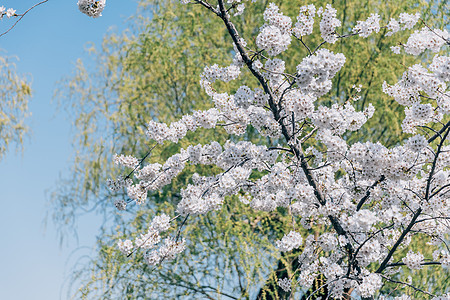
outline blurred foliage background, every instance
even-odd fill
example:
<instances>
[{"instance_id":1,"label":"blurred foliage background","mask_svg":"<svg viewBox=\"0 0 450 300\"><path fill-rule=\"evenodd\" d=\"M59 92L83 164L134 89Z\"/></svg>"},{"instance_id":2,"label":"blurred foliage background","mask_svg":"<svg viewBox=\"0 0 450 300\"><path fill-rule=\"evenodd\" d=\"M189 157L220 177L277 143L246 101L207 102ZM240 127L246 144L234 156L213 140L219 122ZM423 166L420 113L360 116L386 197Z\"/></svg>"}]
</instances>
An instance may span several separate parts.
<instances>
[{"instance_id":1,"label":"blurred foliage background","mask_svg":"<svg viewBox=\"0 0 450 300\"><path fill-rule=\"evenodd\" d=\"M25 124L25 120L30 114L28 110L28 102L31 96L31 80L25 76L16 73L14 58L4 56L0 56L0 161L11 146L17 150L21 149L24 138L29 129Z\"/></svg>"}]
</instances>

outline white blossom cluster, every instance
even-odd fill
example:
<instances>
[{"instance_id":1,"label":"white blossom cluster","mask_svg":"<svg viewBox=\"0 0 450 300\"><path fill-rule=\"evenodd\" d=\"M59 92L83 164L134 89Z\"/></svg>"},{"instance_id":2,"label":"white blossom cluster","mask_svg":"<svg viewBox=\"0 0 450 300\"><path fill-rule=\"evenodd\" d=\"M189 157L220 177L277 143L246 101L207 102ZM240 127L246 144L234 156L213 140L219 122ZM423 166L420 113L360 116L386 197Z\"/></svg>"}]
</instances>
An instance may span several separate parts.
<instances>
[{"instance_id":1,"label":"white blossom cluster","mask_svg":"<svg viewBox=\"0 0 450 300\"><path fill-rule=\"evenodd\" d=\"M119 165L130 168L134 168L138 166L139 164L139 160L136 158L130 155L126 156L121 154L122 155L117 155L116 153L113 157L113 160L116 165Z\"/></svg>"},{"instance_id":2,"label":"white blossom cluster","mask_svg":"<svg viewBox=\"0 0 450 300\"><path fill-rule=\"evenodd\" d=\"M357 33L362 37L366 38L372 34L373 32L378 33L380 29L380 16L377 14L371 14L367 19L366 21L357 21L357 24L352 30L353 33Z\"/></svg>"},{"instance_id":3,"label":"white blossom cluster","mask_svg":"<svg viewBox=\"0 0 450 300\"><path fill-rule=\"evenodd\" d=\"M276 246L278 247L281 252L286 252L295 249L299 248L301 245L303 240L300 233L299 233L295 231L290 231L289 233L284 236L281 240L276 242Z\"/></svg>"},{"instance_id":4,"label":"white blossom cluster","mask_svg":"<svg viewBox=\"0 0 450 300\"><path fill-rule=\"evenodd\" d=\"M305 92L310 93L316 97L324 96L331 88L331 80L342 67L346 61L345 56L341 53L335 54L327 49L319 49L314 55L304 58L300 64L296 67L297 71L297 83Z\"/></svg>"},{"instance_id":5,"label":"white blossom cluster","mask_svg":"<svg viewBox=\"0 0 450 300\"><path fill-rule=\"evenodd\" d=\"M415 31L408 39L407 43L404 46L405 52L412 55L418 55L428 49L434 52L438 52L443 45L446 44L446 40L448 40L450 36L447 30L434 29L432 32L428 27L425 27L420 30Z\"/></svg>"},{"instance_id":6,"label":"white blossom cluster","mask_svg":"<svg viewBox=\"0 0 450 300\"><path fill-rule=\"evenodd\" d=\"M129 177L108 182L113 192L125 187L130 201L119 200L115 204L118 209L125 209L128 202L144 203L149 191L156 191L167 185L189 164L215 166L216 172L209 176L192 175L190 183L182 189L176 212L182 216L206 214L220 209L231 195L253 210L277 213L284 210L292 216L295 228L313 229L319 225L328 230L302 239L300 232L293 230L274 242L280 252L301 248L295 285L289 278L278 279L278 285L286 292L298 285L309 289L319 274L325 275L331 297L341 298L346 290L352 289L361 297L378 297L384 279L399 273L400 268L420 269L429 258L410 250L400 263L393 263L393 248L407 249L413 237L406 229L411 228L437 249L433 255L434 263L449 267L450 257L443 244L450 233L450 196L448 182L450 175L450 145L442 140L450 130L445 123L450 113L450 94L446 85L449 80L450 58L439 53L428 66L417 64L407 68L398 82L392 85L383 83L383 91L406 109L402 125L403 133L412 134L403 142L389 148L378 142L348 142L351 131L357 131L373 116L375 109L370 103L361 111L356 110L351 100L357 100L362 86L353 86L354 95L345 102L340 99L329 105L316 105L317 100L332 89L332 80L345 64L345 56L320 47L304 58L294 69L279 58L272 58L287 49L291 41L291 34L300 39L313 31L315 13L322 17L319 27L324 41L334 44L338 37L335 29L341 25L331 4L317 10L313 4L301 7L296 25L272 3L264 12L264 23L256 37L257 49L251 50L242 38L236 39L234 60L227 66L214 65L205 67L199 82L214 106L207 110L194 112L169 125L151 120L148 124L146 137L160 144L167 142L178 143L189 132L201 128L223 128L229 135L242 136L252 126L262 136L267 136L271 146L257 145L248 141L235 142L232 138L222 144L215 141L205 145L190 145L171 157L163 164L141 162L132 156L116 155L114 161L124 167L136 168ZM160 233L169 229L170 217L163 215L153 219L149 231L135 239L119 241L119 249L128 256L137 248L144 248L146 261L151 265L173 258L185 248L185 240L168 238L162 241ZM448 44L448 32L425 28L413 33L404 47L406 53L415 55L427 50L436 51ZM227 82L240 79L241 70L247 66L260 82L258 87L243 82L235 91L220 91L213 85L218 81ZM352 35L367 37L380 31L380 17L373 13L367 20L357 22ZM400 14L398 21L392 19L387 26L390 32L413 28L420 15ZM228 6L241 2L231 1Z\"/></svg>"},{"instance_id":7,"label":"white blossom cluster","mask_svg":"<svg viewBox=\"0 0 450 300\"><path fill-rule=\"evenodd\" d=\"M116 180L108 179L106 183L108 187L111 191L116 192L125 187L132 185L132 180L133 179L122 176L119 176Z\"/></svg>"},{"instance_id":8,"label":"white blossom cluster","mask_svg":"<svg viewBox=\"0 0 450 300\"><path fill-rule=\"evenodd\" d=\"M446 250L437 250L433 252L433 258L435 261L439 261L442 265L444 267L448 269L449 267L450 269L450 252Z\"/></svg>"},{"instance_id":9,"label":"white blossom cluster","mask_svg":"<svg viewBox=\"0 0 450 300\"><path fill-rule=\"evenodd\" d=\"M236 6L234 16L237 16L242 15L245 9L245 3L241 3Z\"/></svg>"},{"instance_id":10,"label":"white blossom cluster","mask_svg":"<svg viewBox=\"0 0 450 300\"><path fill-rule=\"evenodd\" d=\"M104 9L106 4L106 0L78 0L77 4L80 11L85 14L91 17L95 18L100 17L102 12Z\"/></svg>"},{"instance_id":11,"label":"white blossom cluster","mask_svg":"<svg viewBox=\"0 0 450 300\"><path fill-rule=\"evenodd\" d=\"M217 64L215 64L209 67L205 67L204 71L202 75L203 78L212 83L213 83L217 80L222 80L220 81L228 82L235 79L239 76L240 72L240 68L238 66L234 65L224 68L219 67Z\"/></svg>"},{"instance_id":12,"label":"white blossom cluster","mask_svg":"<svg viewBox=\"0 0 450 300\"><path fill-rule=\"evenodd\" d=\"M10 8L6 9L4 6L0 6L0 21L5 15L8 18L10 18L14 16L16 16L16 10L12 8Z\"/></svg>"},{"instance_id":13,"label":"white blossom cluster","mask_svg":"<svg viewBox=\"0 0 450 300\"><path fill-rule=\"evenodd\" d=\"M428 143L425 137L421 135L416 135L408 139L407 144L410 149L414 152L419 152L423 150L428 144Z\"/></svg>"},{"instance_id":14,"label":"white blossom cluster","mask_svg":"<svg viewBox=\"0 0 450 300\"><path fill-rule=\"evenodd\" d=\"M291 291L291 287L292 281L288 278L286 277L282 279L278 279L278 283L276 284L282 288L284 292L288 292Z\"/></svg>"},{"instance_id":15,"label":"white blossom cluster","mask_svg":"<svg viewBox=\"0 0 450 300\"><path fill-rule=\"evenodd\" d=\"M325 106L319 106L317 110L312 114L311 113L311 118L314 124L319 128L325 130L329 130L336 134L343 134L346 130L354 131L358 130L360 127L366 123L368 119L372 117L375 109L371 104L362 112L358 112L351 104L348 103L342 107L341 105L334 104L329 108Z\"/></svg>"},{"instance_id":16,"label":"white blossom cluster","mask_svg":"<svg viewBox=\"0 0 450 300\"><path fill-rule=\"evenodd\" d=\"M292 30L292 32L297 38L301 38L303 36L310 35L313 31L314 19L316 12L316 7L312 4L308 5L307 5L300 7L299 14L297 17L297 21L294 26Z\"/></svg>"},{"instance_id":17,"label":"white blossom cluster","mask_svg":"<svg viewBox=\"0 0 450 300\"><path fill-rule=\"evenodd\" d=\"M402 13L399 16L399 20L397 21L396 19L392 18L387 25L387 29L389 30L386 34L386 36L390 36L399 31L405 30L408 29L412 29L416 24L420 18L420 14L418 13L414 14Z\"/></svg>"},{"instance_id":18,"label":"white blossom cluster","mask_svg":"<svg viewBox=\"0 0 450 300\"><path fill-rule=\"evenodd\" d=\"M163 232L167 231L170 227L170 218L168 215L164 214L157 216L154 217L150 226L150 227L158 232Z\"/></svg>"},{"instance_id":19,"label":"white blossom cluster","mask_svg":"<svg viewBox=\"0 0 450 300\"><path fill-rule=\"evenodd\" d=\"M376 274L370 274L370 275L363 277L362 282L358 287L358 291L362 298L363 297L369 297L373 296L382 285L382 280L380 275Z\"/></svg>"},{"instance_id":20,"label":"white blossom cluster","mask_svg":"<svg viewBox=\"0 0 450 300\"><path fill-rule=\"evenodd\" d=\"M121 199L116 199L118 200L115 200L114 204L115 206L119 211L126 210L127 206L127 202L125 200Z\"/></svg>"},{"instance_id":21,"label":"white blossom cluster","mask_svg":"<svg viewBox=\"0 0 450 300\"><path fill-rule=\"evenodd\" d=\"M424 261L424 257L420 252L416 253L415 253L410 250L407 254L402 260L409 268L413 270L417 270L422 268L422 264Z\"/></svg>"},{"instance_id":22,"label":"white blossom cluster","mask_svg":"<svg viewBox=\"0 0 450 300\"><path fill-rule=\"evenodd\" d=\"M436 55L433 59L432 63L429 66L430 71L433 72L434 76L443 82L447 82L450 81L450 57L446 56L442 56Z\"/></svg>"},{"instance_id":23,"label":"white blossom cluster","mask_svg":"<svg viewBox=\"0 0 450 300\"><path fill-rule=\"evenodd\" d=\"M130 240L119 240L118 245L119 250L125 255L129 255L134 251L141 249L145 250L144 256L148 264L153 265L157 264L164 260L173 260L175 256L185 249L185 240L183 239L179 240L168 237L161 242L161 233L163 233L169 229L171 220L169 216L162 214L153 218L148 230L145 234L141 234L136 238L134 242Z\"/></svg>"},{"instance_id":24,"label":"white blossom cluster","mask_svg":"<svg viewBox=\"0 0 450 300\"><path fill-rule=\"evenodd\" d=\"M256 39L256 45L261 49L265 49L270 56L275 56L288 49L287 48L291 42L291 34L292 20L288 17L279 12L279 8L273 3L270 3L268 7L264 13L264 20L267 22L260 28L260 32Z\"/></svg>"},{"instance_id":25,"label":"white blossom cluster","mask_svg":"<svg viewBox=\"0 0 450 300\"><path fill-rule=\"evenodd\" d=\"M396 54L400 54L401 50L401 47L399 46L391 46L390 48L392 52Z\"/></svg>"},{"instance_id":26,"label":"white blossom cluster","mask_svg":"<svg viewBox=\"0 0 450 300\"><path fill-rule=\"evenodd\" d=\"M447 293L441 296L437 296L432 298L432 300L446 300L450 299L450 293Z\"/></svg>"},{"instance_id":27,"label":"white blossom cluster","mask_svg":"<svg viewBox=\"0 0 450 300\"><path fill-rule=\"evenodd\" d=\"M336 28L341 26L341 21L336 18L337 11L329 4L327 4L325 9L321 8L318 11L318 15L323 15L320 24L320 30L322 38L327 42L333 44L337 41L337 37Z\"/></svg>"},{"instance_id":28,"label":"white blossom cluster","mask_svg":"<svg viewBox=\"0 0 450 300\"><path fill-rule=\"evenodd\" d=\"M133 248L133 242L130 240L123 240L125 241L119 240L118 245L119 250L123 253L123 254L128 255L132 252Z\"/></svg>"},{"instance_id":29,"label":"white blossom cluster","mask_svg":"<svg viewBox=\"0 0 450 300\"><path fill-rule=\"evenodd\" d=\"M404 73L401 80L394 85L390 85L385 82L383 84L383 91L394 98L399 104L405 106L405 117L402 124L403 131L407 133L415 133L418 126L423 126L431 122L440 122L444 115L450 113L450 93L447 89L447 83L450 77L447 73L449 62L448 57L436 55L427 69L418 64L410 67ZM422 99L434 100L427 103L422 103ZM430 30L428 34L434 35Z\"/></svg>"},{"instance_id":30,"label":"white blossom cluster","mask_svg":"<svg viewBox=\"0 0 450 300\"><path fill-rule=\"evenodd\" d=\"M176 258L176 254L177 255L185 250L186 246L185 238L180 240L181 241L177 241L172 238L166 238L163 244L159 249L148 252L144 255L144 258L149 265L156 265L164 261L170 261Z\"/></svg>"}]
</instances>

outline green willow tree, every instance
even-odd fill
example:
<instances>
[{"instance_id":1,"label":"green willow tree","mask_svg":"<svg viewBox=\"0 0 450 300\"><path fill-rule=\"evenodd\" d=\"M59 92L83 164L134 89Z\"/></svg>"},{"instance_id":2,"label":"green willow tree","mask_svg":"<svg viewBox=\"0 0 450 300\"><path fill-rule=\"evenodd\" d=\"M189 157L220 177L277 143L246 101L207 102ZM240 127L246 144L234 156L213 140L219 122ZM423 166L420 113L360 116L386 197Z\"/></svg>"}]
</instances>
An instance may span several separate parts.
<instances>
[{"instance_id":1,"label":"green willow tree","mask_svg":"<svg viewBox=\"0 0 450 300\"><path fill-rule=\"evenodd\" d=\"M119 173L111 163L113 153L134 154L143 158L152 146L144 137L145 125L151 119L169 123L188 111L208 107L209 98L201 91L198 81L204 67L216 63L223 66L234 57L225 29L219 21L208 17L194 5L179 9L180 5L173 1L141 0L139 12L133 18L130 30L120 35L107 35L100 50L90 49L95 60L89 64L79 61L73 75L62 81L55 97L71 111L77 134L74 141L77 150L71 177L60 181L52 196L53 218L61 227L62 237L76 228L76 217L88 211L101 213L105 221L98 235L96 256L87 259L74 270L71 291L76 298L127 299L193 298L206 299L279 299L285 296L276 285L276 277L281 274L291 275L296 263L295 254L282 256L274 249L273 241L282 237L290 228L290 220L282 209L276 213L254 212L236 198L228 199L223 210L192 219L182 232L188 241L187 250L176 261L166 262L155 268L148 267L139 255L127 259L117 250L116 241L145 229L154 215L163 212L172 215L179 198L180 188L186 185L194 172L201 174L207 170L191 165L166 188L149 196L149 201L141 206L131 206L128 212L117 214L113 204L115 199L126 199L126 193L111 193L106 186L106 179ZM400 60L392 60L389 47L405 39L406 33L402 36L372 38L370 43L356 39L342 39L329 49L344 53L348 61L334 81L333 90L321 101L326 104L337 99L344 102L355 92L352 86L362 84L362 99L358 102L359 110L370 102L385 105L369 122L359 140L379 140L392 145L403 139L398 121L403 111L381 92L382 79L393 82L409 62L407 57L398 56ZM430 24L445 24L448 10L444 1L372 1L340 0L331 2L338 11L338 18L343 22L342 33L346 32L359 20L366 19L368 11L379 13L384 21L403 12L421 12L425 21ZM229 137L223 129L190 134L177 145L166 145L150 155L149 162L161 162L178 150L192 144L206 143L212 140L224 141ZM244 37L253 35L264 22L260 17L269 1L246 8L246 12L236 24ZM412 274L429 280L432 289L442 289L445 279L444 274L434 274L431 267ZM300 41L293 41L293 46L282 56L285 61L298 62L308 54ZM288 0L278 4L281 10L292 13L291 17L295 19L298 7L309 2ZM312 48L321 42L320 34L315 27L315 33L303 41ZM264 144L267 140L259 140L249 131L246 138ZM244 218L239 220L233 212L237 209ZM317 226L304 235L323 230ZM325 5L327 1L315 1L316 7ZM235 83L230 82L227 89L236 89ZM416 241L417 247L425 247ZM385 131L387 127L397 130Z\"/></svg>"},{"instance_id":2,"label":"green willow tree","mask_svg":"<svg viewBox=\"0 0 450 300\"><path fill-rule=\"evenodd\" d=\"M29 114L28 111L28 101L31 96L31 87L27 78L16 73L15 65L10 58L0 56L0 161L11 146L13 146L17 149L21 149L24 137L28 130L28 129L24 123L24 121Z\"/></svg>"}]
</instances>

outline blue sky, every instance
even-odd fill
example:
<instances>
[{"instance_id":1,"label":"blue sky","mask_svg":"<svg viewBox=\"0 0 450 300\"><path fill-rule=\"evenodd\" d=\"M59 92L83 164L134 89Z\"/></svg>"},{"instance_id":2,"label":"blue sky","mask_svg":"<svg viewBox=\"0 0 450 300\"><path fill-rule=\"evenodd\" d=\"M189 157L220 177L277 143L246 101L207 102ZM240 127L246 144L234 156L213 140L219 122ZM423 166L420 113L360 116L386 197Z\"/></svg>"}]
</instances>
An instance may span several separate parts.
<instances>
[{"instance_id":1,"label":"blue sky","mask_svg":"<svg viewBox=\"0 0 450 300\"><path fill-rule=\"evenodd\" d=\"M57 81L72 72L76 59L88 57L83 48L90 42L100 45L103 36L108 30L121 31L126 28L126 19L136 11L137 3L131 0L108 1L102 17L94 20L78 12L77 0L51 0L29 12L10 33L0 38L1 55L18 57L16 64L18 73L28 75L32 82L33 97L30 103L31 117L26 121L32 130L32 134L25 142L24 151L20 153L9 152L0 163L0 234L1 238L0 255L0 299L31 299L36 300L67 299L67 280L71 270L78 257L90 254L94 245L96 230L101 222L94 214L78 220L78 243L74 237L69 237L68 242L60 247L55 227L50 221L45 228L43 223L48 209L48 193L56 183L60 175L68 174L73 150L71 144L72 134L70 122L65 110L57 108L56 101L52 101L52 95ZM0 0L0 6L11 7L21 13L39 1L25 0ZM15 20L3 19L0 23L0 32L5 31Z\"/></svg>"}]
</instances>

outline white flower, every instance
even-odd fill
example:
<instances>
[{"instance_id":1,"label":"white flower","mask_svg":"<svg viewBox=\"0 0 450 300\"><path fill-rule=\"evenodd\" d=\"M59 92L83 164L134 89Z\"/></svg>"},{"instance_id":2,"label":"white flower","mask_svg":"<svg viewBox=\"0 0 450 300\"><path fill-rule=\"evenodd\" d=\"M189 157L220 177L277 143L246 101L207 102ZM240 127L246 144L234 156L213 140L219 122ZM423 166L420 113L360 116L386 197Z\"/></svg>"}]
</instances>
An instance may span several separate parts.
<instances>
[{"instance_id":1,"label":"white flower","mask_svg":"<svg viewBox=\"0 0 450 300\"><path fill-rule=\"evenodd\" d=\"M449 33L445 30L434 29L433 31L426 27L416 31L409 37L405 47L405 52L412 55L418 55L427 49L429 49L434 52L438 52L442 46L446 44L446 40L450 37Z\"/></svg>"},{"instance_id":2,"label":"white flower","mask_svg":"<svg viewBox=\"0 0 450 300\"><path fill-rule=\"evenodd\" d=\"M126 210L127 204L128 203L124 200L120 199L121 200L116 200L114 203L115 207L119 210Z\"/></svg>"},{"instance_id":3,"label":"white flower","mask_svg":"<svg viewBox=\"0 0 450 300\"><path fill-rule=\"evenodd\" d=\"M353 33L358 33L361 37L365 38L369 36L372 32L374 32L378 33L380 29L379 20L380 22L380 16L377 14L371 14L366 21L357 21L357 24L352 30Z\"/></svg>"},{"instance_id":4,"label":"white flower","mask_svg":"<svg viewBox=\"0 0 450 300\"><path fill-rule=\"evenodd\" d=\"M363 297L370 297L374 295L378 289L380 289L382 285L382 280L380 275L374 273L367 276L363 277L363 282L359 285L358 290L359 294Z\"/></svg>"},{"instance_id":5,"label":"white flower","mask_svg":"<svg viewBox=\"0 0 450 300\"><path fill-rule=\"evenodd\" d=\"M104 8L105 8L106 0L79 0L77 4L80 11L85 14L91 17L96 18L100 16Z\"/></svg>"},{"instance_id":6,"label":"white flower","mask_svg":"<svg viewBox=\"0 0 450 300\"><path fill-rule=\"evenodd\" d=\"M133 248L133 244L132 241L128 240L123 240L125 241L119 240L118 245L119 249L122 253L126 255L130 254Z\"/></svg>"},{"instance_id":7,"label":"white flower","mask_svg":"<svg viewBox=\"0 0 450 300\"><path fill-rule=\"evenodd\" d=\"M434 297L430 300L446 300L450 299L450 293L449 293L439 296Z\"/></svg>"},{"instance_id":8,"label":"white flower","mask_svg":"<svg viewBox=\"0 0 450 300\"><path fill-rule=\"evenodd\" d=\"M131 168L135 168L139 163L139 160L136 158L130 155L126 156L122 154L120 155L114 154L113 159L113 160L116 165L120 165Z\"/></svg>"},{"instance_id":9,"label":"white flower","mask_svg":"<svg viewBox=\"0 0 450 300\"><path fill-rule=\"evenodd\" d=\"M297 17L297 22L292 30L292 32L295 36L299 38L303 36L311 34L313 30L314 18L314 17L316 13L316 9L314 5L312 4L306 6L302 6L299 11L299 15Z\"/></svg>"},{"instance_id":10,"label":"white flower","mask_svg":"<svg viewBox=\"0 0 450 300\"><path fill-rule=\"evenodd\" d=\"M156 265L160 263L162 259L160 255L158 250L152 250L144 255L144 258L146 262L150 265Z\"/></svg>"},{"instance_id":11,"label":"white flower","mask_svg":"<svg viewBox=\"0 0 450 300\"><path fill-rule=\"evenodd\" d=\"M428 121L432 116L433 112L433 108L430 103L426 104L422 104L416 103L411 107L412 117L416 119Z\"/></svg>"},{"instance_id":12,"label":"white flower","mask_svg":"<svg viewBox=\"0 0 450 300\"><path fill-rule=\"evenodd\" d=\"M390 30L390 31L386 33L386 36L390 36L399 31L400 29L400 24L395 19L391 19L387 26L387 29Z\"/></svg>"},{"instance_id":13,"label":"white flower","mask_svg":"<svg viewBox=\"0 0 450 300\"><path fill-rule=\"evenodd\" d=\"M16 10L12 9L14 8L9 8L6 12L6 16L9 18L15 15Z\"/></svg>"},{"instance_id":14,"label":"white flower","mask_svg":"<svg viewBox=\"0 0 450 300\"><path fill-rule=\"evenodd\" d=\"M292 26L292 22L290 18L280 13L278 7L271 2L264 12L264 20L267 22L260 28L260 32L256 39L256 44L258 48L266 50L269 55L273 56L277 55L286 50L291 42L291 38L290 31Z\"/></svg>"},{"instance_id":15,"label":"white flower","mask_svg":"<svg viewBox=\"0 0 450 300\"><path fill-rule=\"evenodd\" d=\"M394 300L411 300L411 297L407 295L403 295L395 297L394 296Z\"/></svg>"},{"instance_id":16,"label":"white flower","mask_svg":"<svg viewBox=\"0 0 450 300\"><path fill-rule=\"evenodd\" d=\"M282 279L279 279L278 282L278 286L279 286L284 290L282 291L287 292L291 291L291 279L290 279L286 277Z\"/></svg>"},{"instance_id":17,"label":"white flower","mask_svg":"<svg viewBox=\"0 0 450 300\"><path fill-rule=\"evenodd\" d=\"M425 137L421 135L415 135L407 140L407 144L410 149L414 152L419 152L428 145L428 143Z\"/></svg>"},{"instance_id":18,"label":"white flower","mask_svg":"<svg viewBox=\"0 0 450 300\"><path fill-rule=\"evenodd\" d=\"M239 15L243 14L243 13L245 9L245 4L243 3L241 4L239 4L236 8L236 13L235 11L234 16L239 16Z\"/></svg>"},{"instance_id":19,"label":"white flower","mask_svg":"<svg viewBox=\"0 0 450 300\"><path fill-rule=\"evenodd\" d=\"M164 243L159 250L159 254L162 259L167 260L173 260L176 256L178 254L185 250L186 246L185 239L182 239L178 241L172 238L168 238L164 240Z\"/></svg>"},{"instance_id":20,"label":"white flower","mask_svg":"<svg viewBox=\"0 0 450 300\"><path fill-rule=\"evenodd\" d=\"M276 241L276 246L281 250L279 251L285 252L290 251L301 246L303 241L300 233L293 231L291 231L283 237L280 241Z\"/></svg>"},{"instance_id":21,"label":"white flower","mask_svg":"<svg viewBox=\"0 0 450 300\"><path fill-rule=\"evenodd\" d=\"M333 44L337 41L336 27L340 27L341 26L341 22L340 20L336 18L337 12L330 4L327 4L325 10L321 9L318 13L318 15L320 11L322 15L322 19L320 23L320 30L322 38L327 42Z\"/></svg>"},{"instance_id":22,"label":"white flower","mask_svg":"<svg viewBox=\"0 0 450 300\"><path fill-rule=\"evenodd\" d=\"M401 48L400 46L391 46L390 49L391 49L393 53L398 54L400 54Z\"/></svg>"},{"instance_id":23,"label":"white flower","mask_svg":"<svg viewBox=\"0 0 450 300\"><path fill-rule=\"evenodd\" d=\"M145 249L149 249L153 248L160 242L161 238L161 237L158 232L152 228L150 228L148 232L145 234L141 234L139 238L136 238L135 243L135 245L139 248Z\"/></svg>"},{"instance_id":24,"label":"white flower","mask_svg":"<svg viewBox=\"0 0 450 300\"><path fill-rule=\"evenodd\" d=\"M421 265L424 261L424 257L419 251L417 254L413 252L410 250L407 254L402 260L410 269L417 270L422 268L422 265Z\"/></svg>"},{"instance_id":25,"label":"white flower","mask_svg":"<svg viewBox=\"0 0 450 300\"><path fill-rule=\"evenodd\" d=\"M257 70L261 69L263 66L263 65L259 59L258 59L254 61L252 65L253 65L253 67Z\"/></svg>"},{"instance_id":26,"label":"white flower","mask_svg":"<svg viewBox=\"0 0 450 300\"><path fill-rule=\"evenodd\" d=\"M402 13L399 16L399 22L404 25L404 28L408 29L412 29L416 23L417 23L420 18L420 14L418 13L414 14Z\"/></svg>"},{"instance_id":27,"label":"white flower","mask_svg":"<svg viewBox=\"0 0 450 300\"><path fill-rule=\"evenodd\" d=\"M162 215L154 217L150 226L152 228L160 233L166 231L170 228L170 218L168 215L164 214L162 214Z\"/></svg>"}]
</instances>

